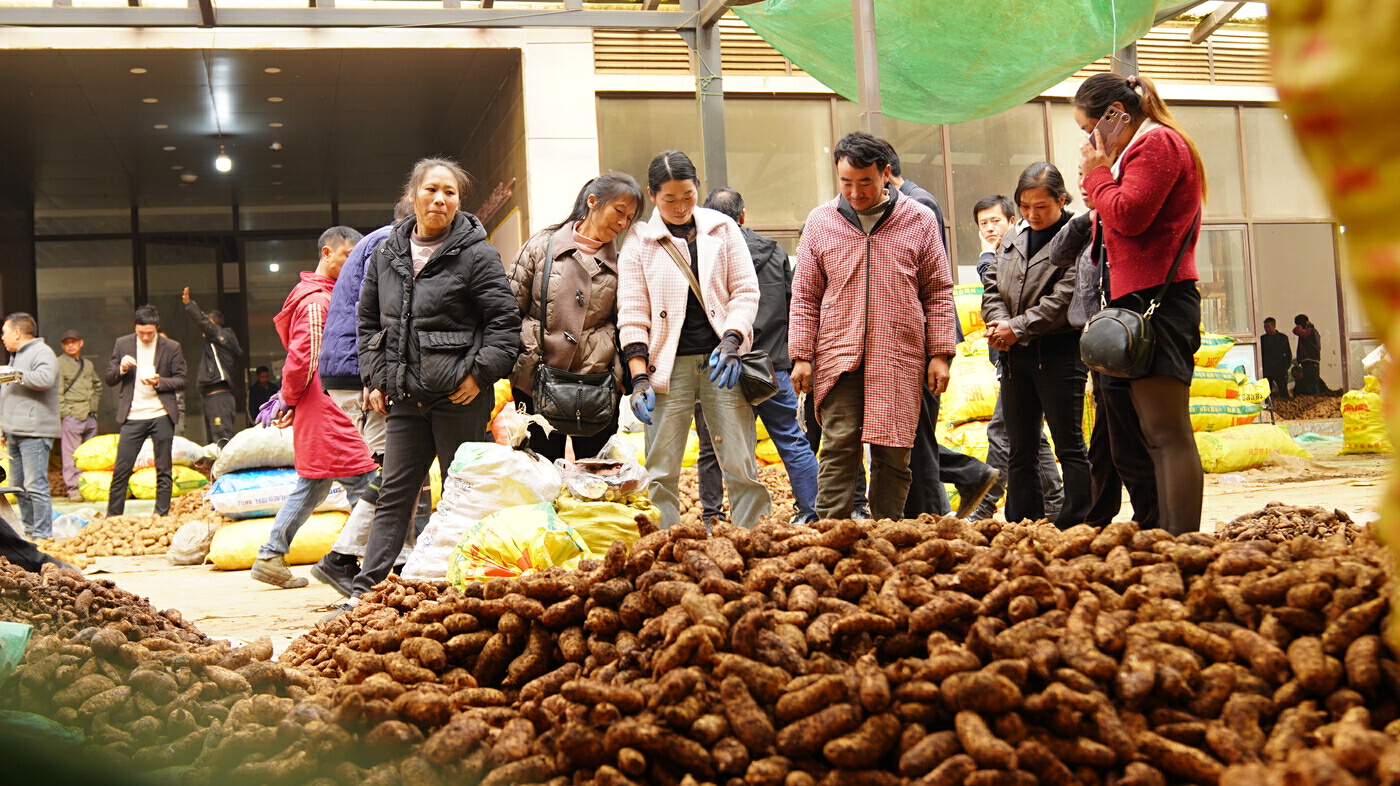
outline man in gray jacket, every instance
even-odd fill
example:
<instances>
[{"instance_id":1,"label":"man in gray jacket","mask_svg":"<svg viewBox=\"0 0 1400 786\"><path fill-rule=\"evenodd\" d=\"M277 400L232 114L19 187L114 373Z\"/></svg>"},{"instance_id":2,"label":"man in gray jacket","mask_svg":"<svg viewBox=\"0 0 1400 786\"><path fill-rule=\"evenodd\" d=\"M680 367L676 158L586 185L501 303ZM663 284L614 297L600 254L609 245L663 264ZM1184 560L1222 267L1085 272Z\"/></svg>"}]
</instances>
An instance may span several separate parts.
<instances>
[{"instance_id":1,"label":"man in gray jacket","mask_svg":"<svg viewBox=\"0 0 1400 786\"><path fill-rule=\"evenodd\" d=\"M12 482L26 491L20 500L21 515L29 538L36 539L52 537L50 487L47 473L49 456L53 442L61 433L59 412L58 363L54 353L37 335L37 326L33 317L27 313L17 312L6 317L0 334L11 359L10 365L15 374L13 381L0 389L0 422L9 452Z\"/></svg>"}]
</instances>

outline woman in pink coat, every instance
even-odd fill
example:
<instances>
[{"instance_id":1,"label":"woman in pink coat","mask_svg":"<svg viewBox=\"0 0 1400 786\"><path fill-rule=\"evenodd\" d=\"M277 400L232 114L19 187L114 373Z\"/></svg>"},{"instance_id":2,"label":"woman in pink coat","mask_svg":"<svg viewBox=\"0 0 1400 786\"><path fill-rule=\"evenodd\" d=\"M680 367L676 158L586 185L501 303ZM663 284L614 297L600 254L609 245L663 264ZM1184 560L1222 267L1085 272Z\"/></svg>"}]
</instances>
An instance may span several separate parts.
<instances>
[{"instance_id":1,"label":"woman in pink coat","mask_svg":"<svg viewBox=\"0 0 1400 786\"><path fill-rule=\"evenodd\" d=\"M661 512L663 528L679 523L678 475L696 402L702 407L730 496L732 521L749 528L772 509L770 497L757 478L755 421L753 411L737 385L741 353L748 351L759 300L757 277L739 226L722 213L697 206L701 192L695 168L684 152L668 151L653 159L648 172L648 193L656 208L649 222L634 227L619 256L618 335L632 379L631 405L638 419L646 424L646 467L651 477L650 498Z\"/></svg>"}]
</instances>

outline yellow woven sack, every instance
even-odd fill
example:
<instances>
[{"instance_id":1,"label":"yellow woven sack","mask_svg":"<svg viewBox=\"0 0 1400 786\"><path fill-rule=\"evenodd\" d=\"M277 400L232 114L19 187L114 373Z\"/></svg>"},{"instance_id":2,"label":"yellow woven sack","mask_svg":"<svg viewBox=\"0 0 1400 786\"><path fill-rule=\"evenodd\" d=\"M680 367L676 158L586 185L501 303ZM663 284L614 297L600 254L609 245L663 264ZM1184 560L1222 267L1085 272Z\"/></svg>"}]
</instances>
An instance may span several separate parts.
<instances>
[{"instance_id":1,"label":"yellow woven sack","mask_svg":"<svg viewBox=\"0 0 1400 786\"><path fill-rule=\"evenodd\" d=\"M1271 394L1270 382L1266 379L1255 381L1251 380L1240 384L1240 392L1239 397L1241 401L1253 404L1263 404Z\"/></svg>"},{"instance_id":2,"label":"yellow woven sack","mask_svg":"<svg viewBox=\"0 0 1400 786\"><path fill-rule=\"evenodd\" d=\"M1190 396L1226 399L1240 399L1240 386L1233 371L1221 368L1208 368L1196 367L1194 371L1190 389Z\"/></svg>"},{"instance_id":3,"label":"yellow woven sack","mask_svg":"<svg viewBox=\"0 0 1400 786\"><path fill-rule=\"evenodd\" d=\"M1194 363L1197 367L1212 368L1216 366L1233 347L1236 342L1233 338L1217 334L1207 333L1202 330L1200 348L1194 353Z\"/></svg>"},{"instance_id":4,"label":"yellow woven sack","mask_svg":"<svg viewBox=\"0 0 1400 786\"><path fill-rule=\"evenodd\" d=\"M120 434L106 434L94 437L88 440L75 449L73 455L74 464L80 471L102 471L111 472L114 468Z\"/></svg>"},{"instance_id":5,"label":"yellow woven sack","mask_svg":"<svg viewBox=\"0 0 1400 786\"><path fill-rule=\"evenodd\" d=\"M494 402L490 420L488 422L493 421L500 412L504 409L506 405L512 401L512 393L510 383L508 379L501 379L496 382L493 387Z\"/></svg>"},{"instance_id":6,"label":"yellow woven sack","mask_svg":"<svg viewBox=\"0 0 1400 786\"><path fill-rule=\"evenodd\" d=\"M1211 433L1196 433L1195 438L1203 469L1209 473L1221 473L1236 472L1261 466L1275 453L1292 456L1311 458L1311 454L1297 445L1283 427L1269 424L1253 424L1229 428Z\"/></svg>"},{"instance_id":7,"label":"yellow woven sack","mask_svg":"<svg viewBox=\"0 0 1400 786\"><path fill-rule=\"evenodd\" d=\"M259 547L266 543L271 533L275 518L260 518L224 525L215 534L210 546L208 559L220 570L239 570L251 568L256 558ZM344 512L327 512L312 515L294 536L286 560L288 564L298 565L314 563L330 551L348 518Z\"/></svg>"},{"instance_id":8,"label":"yellow woven sack","mask_svg":"<svg viewBox=\"0 0 1400 786\"><path fill-rule=\"evenodd\" d=\"M91 502L108 501L109 493L112 480L112 471L87 471L80 475L78 488L85 501ZM130 491L130 483L127 490Z\"/></svg>"},{"instance_id":9,"label":"yellow woven sack","mask_svg":"<svg viewBox=\"0 0 1400 786\"><path fill-rule=\"evenodd\" d=\"M980 332L974 335L966 337L964 341L956 344L956 357L960 359L971 358L980 358L990 363L988 342L984 332Z\"/></svg>"},{"instance_id":10,"label":"yellow woven sack","mask_svg":"<svg viewBox=\"0 0 1400 786\"><path fill-rule=\"evenodd\" d=\"M771 439L763 439L756 444L756 457L761 465L768 466L782 463L782 459L778 452L776 445Z\"/></svg>"},{"instance_id":11,"label":"yellow woven sack","mask_svg":"<svg viewBox=\"0 0 1400 786\"><path fill-rule=\"evenodd\" d=\"M580 535L561 519L549 503L508 507L482 519L464 533L448 562L447 581L460 589L475 580L487 581L497 577L515 578L527 572L557 566L572 568L589 553Z\"/></svg>"},{"instance_id":12,"label":"yellow woven sack","mask_svg":"<svg viewBox=\"0 0 1400 786\"><path fill-rule=\"evenodd\" d=\"M635 498L628 504L609 502L580 500L566 493L560 496L555 503L555 509L560 519L577 533L590 553L599 557L606 553L614 541L620 540L630 547L640 535L635 517L639 514L646 515L655 525L660 523L660 512L646 498Z\"/></svg>"},{"instance_id":13,"label":"yellow woven sack","mask_svg":"<svg viewBox=\"0 0 1400 786\"><path fill-rule=\"evenodd\" d=\"M1345 392L1342 397L1343 435L1343 447L1339 452L1343 454L1392 453L1393 449L1385 423L1379 379L1368 375L1362 390Z\"/></svg>"},{"instance_id":14,"label":"yellow woven sack","mask_svg":"<svg viewBox=\"0 0 1400 786\"><path fill-rule=\"evenodd\" d=\"M683 467L693 467L698 461L700 447L698 435L694 429L692 423L692 427L688 432L686 448L683 455L682 464Z\"/></svg>"},{"instance_id":15,"label":"yellow woven sack","mask_svg":"<svg viewBox=\"0 0 1400 786\"><path fill-rule=\"evenodd\" d=\"M176 465L172 467L172 497L178 497L207 485L208 481L204 475L190 467ZM131 476L129 486L131 495L137 499L152 500L156 498L157 475L154 467L136 470Z\"/></svg>"},{"instance_id":16,"label":"yellow woven sack","mask_svg":"<svg viewBox=\"0 0 1400 786\"><path fill-rule=\"evenodd\" d=\"M964 335L969 335L976 331L983 330L985 326L982 315L982 305L983 287L981 283L976 284L962 285L953 287L953 296L958 319Z\"/></svg>"},{"instance_id":17,"label":"yellow woven sack","mask_svg":"<svg viewBox=\"0 0 1400 786\"><path fill-rule=\"evenodd\" d=\"M985 462L989 449L987 434L988 420L978 420L965 423L949 428L943 443L950 448Z\"/></svg>"},{"instance_id":18,"label":"yellow woven sack","mask_svg":"<svg viewBox=\"0 0 1400 786\"><path fill-rule=\"evenodd\" d=\"M1235 399L1192 397L1188 400L1193 432L1211 432L1252 423L1258 416L1261 409L1259 405L1247 403Z\"/></svg>"},{"instance_id":19,"label":"yellow woven sack","mask_svg":"<svg viewBox=\"0 0 1400 786\"><path fill-rule=\"evenodd\" d=\"M437 507L442 495L442 480L440 467L438 461L435 459L429 470L429 478L431 489L431 503L434 511Z\"/></svg>"},{"instance_id":20,"label":"yellow woven sack","mask_svg":"<svg viewBox=\"0 0 1400 786\"><path fill-rule=\"evenodd\" d=\"M946 419L952 426L975 420L989 420L993 414L1000 386L993 366L986 358L964 357L953 364L947 390L941 397L940 418Z\"/></svg>"}]
</instances>

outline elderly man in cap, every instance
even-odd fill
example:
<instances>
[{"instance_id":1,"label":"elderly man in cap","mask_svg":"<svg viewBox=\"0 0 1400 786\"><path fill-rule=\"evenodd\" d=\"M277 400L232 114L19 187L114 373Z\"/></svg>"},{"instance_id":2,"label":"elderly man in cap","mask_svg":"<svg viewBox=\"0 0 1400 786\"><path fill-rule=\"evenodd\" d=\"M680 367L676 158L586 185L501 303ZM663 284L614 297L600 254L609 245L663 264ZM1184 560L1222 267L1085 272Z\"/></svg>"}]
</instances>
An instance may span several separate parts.
<instances>
[{"instance_id":1,"label":"elderly man in cap","mask_svg":"<svg viewBox=\"0 0 1400 786\"><path fill-rule=\"evenodd\" d=\"M79 331L68 329L59 336L63 353L58 359L60 378L61 449L64 481L69 501L83 501L77 485L81 472L74 466L73 455L78 446L97 435L98 428L96 417L103 386L95 364L82 356L84 341Z\"/></svg>"}]
</instances>

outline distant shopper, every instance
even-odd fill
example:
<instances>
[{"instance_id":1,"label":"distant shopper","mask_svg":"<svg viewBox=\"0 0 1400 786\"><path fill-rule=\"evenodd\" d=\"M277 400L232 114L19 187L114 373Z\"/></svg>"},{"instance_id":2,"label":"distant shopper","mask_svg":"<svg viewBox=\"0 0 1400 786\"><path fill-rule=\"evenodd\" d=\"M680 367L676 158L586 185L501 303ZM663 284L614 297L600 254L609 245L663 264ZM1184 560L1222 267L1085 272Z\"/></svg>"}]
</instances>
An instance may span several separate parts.
<instances>
[{"instance_id":1,"label":"distant shopper","mask_svg":"<svg viewBox=\"0 0 1400 786\"><path fill-rule=\"evenodd\" d=\"M218 310L203 311L190 295L190 287L184 287L182 294L182 300L187 313L199 328L205 340L198 379L206 427L206 435L209 442L222 444L232 437L237 410L233 390L237 359L243 354L234 330L226 326L223 314Z\"/></svg>"},{"instance_id":2,"label":"distant shopper","mask_svg":"<svg viewBox=\"0 0 1400 786\"><path fill-rule=\"evenodd\" d=\"M1009 444L1009 477L1005 515L1008 522L1035 521L1046 516L1038 473L1038 454L1044 426L1048 424L1063 478L1065 500L1054 521L1062 530L1083 522L1090 504L1090 474L1082 431L1083 403L1088 371L1080 359L1079 330L1069 324L1068 309L1075 290L1075 268L1051 265L1049 243L1073 215L1066 207L1071 198L1059 170L1045 161L1029 165L1020 176L1014 197L1023 219L1003 238L985 278L982 311L989 345L1001 353L1002 369L999 399L1005 419Z\"/></svg>"},{"instance_id":3,"label":"distant shopper","mask_svg":"<svg viewBox=\"0 0 1400 786\"><path fill-rule=\"evenodd\" d=\"M507 270L511 287L522 314L520 341L522 350L510 378L514 400L535 413L535 375L540 364L578 374L612 373L620 383L621 371L617 341L618 254L613 240L626 234L642 210L642 193L634 178L624 173L609 173L588 181L578 193L572 211L566 219L535 234L523 246ZM617 411L614 407L612 422L593 435L570 437L559 430L547 435L538 424L529 427L529 444L534 451L551 460L564 458L568 441L572 439L573 453L578 459L595 457L618 429ZM541 315L547 315L541 342ZM547 291L544 286L546 266L549 271ZM549 302L541 301L542 291Z\"/></svg>"},{"instance_id":4,"label":"distant shopper","mask_svg":"<svg viewBox=\"0 0 1400 786\"><path fill-rule=\"evenodd\" d=\"M888 146L881 140L860 132L845 135L832 152L841 194L810 212L799 246L799 260L794 276L789 342L794 390L814 395L824 433L819 460L818 516L825 518L849 518L852 512L855 474L860 471L864 443L869 445L872 459L869 495L872 517L902 519L911 480L909 462L925 389L936 396L946 389L955 343L955 317L949 264L933 214L889 185Z\"/></svg>"},{"instance_id":5,"label":"distant shopper","mask_svg":"<svg viewBox=\"0 0 1400 786\"><path fill-rule=\"evenodd\" d=\"M751 348L759 300L758 281L745 239L734 221L720 212L699 206L700 184L694 165L684 153L670 149L654 158L648 170L648 193L655 207L651 219L629 234L619 257L619 338L632 380L631 404L636 417L646 425L646 467L651 476L650 497L661 513L661 527L672 527L680 521L678 479L688 431L697 402L716 441L717 456L730 496L734 524L750 528L772 509L770 495L757 478L756 433L753 411L738 385L740 356Z\"/></svg>"},{"instance_id":6,"label":"distant shopper","mask_svg":"<svg viewBox=\"0 0 1400 786\"><path fill-rule=\"evenodd\" d=\"M1142 379L1106 379L1108 386L1127 386L1155 467L1162 527L1174 536L1199 530L1204 479L1188 412L1195 351L1199 348L1201 315L1194 247L1207 182L1198 149L1175 120L1148 77L1102 73L1091 76L1079 88L1073 101L1076 123L1090 136L1081 149L1082 189L1091 197L1101 222L1108 264L1107 285L1110 305L1143 312L1164 284L1170 284L1151 321L1156 340L1152 365ZM1096 126L1106 116L1124 124L1116 140ZM1180 248L1186 250L1172 282L1166 280Z\"/></svg>"},{"instance_id":7,"label":"distant shopper","mask_svg":"<svg viewBox=\"0 0 1400 786\"><path fill-rule=\"evenodd\" d=\"M117 339L104 376L107 386L120 386L117 417L121 425L117 454L109 494L107 516L122 515L133 465L146 439L152 439L157 482L154 515L168 516L172 491L172 450L175 428L180 416L176 393L186 388L186 366L179 343L159 334L160 316L154 306L144 305L135 309L135 332Z\"/></svg>"},{"instance_id":8,"label":"distant shopper","mask_svg":"<svg viewBox=\"0 0 1400 786\"><path fill-rule=\"evenodd\" d=\"M1321 340L1320 332L1304 313L1295 316L1293 332L1298 338L1296 360L1302 374L1295 385L1294 392L1299 395L1326 395L1329 391L1320 378Z\"/></svg>"},{"instance_id":9,"label":"distant shopper","mask_svg":"<svg viewBox=\"0 0 1400 786\"><path fill-rule=\"evenodd\" d=\"M272 382L269 366L260 366L256 369L254 382L248 388L247 395L249 424L251 424L264 404L278 392L279 385Z\"/></svg>"},{"instance_id":10,"label":"distant shopper","mask_svg":"<svg viewBox=\"0 0 1400 786\"><path fill-rule=\"evenodd\" d=\"M319 240L319 258L315 271L304 271L273 321L287 353L280 392L266 403L258 415L259 426L294 427L293 434L297 484L278 512L267 542L261 546L251 571L254 580L284 588L305 587L309 580L291 575L285 557L297 532L327 496L334 482L342 486L352 507L368 487L378 468L350 418L322 389L318 372L327 310L337 275L361 233L351 228L338 225L323 232Z\"/></svg>"},{"instance_id":11,"label":"distant shopper","mask_svg":"<svg viewBox=\"0 0 1400 786\"><path fill-rule=\"evenodd\" d=\"M52 511L48 473L49 456L53 441L61 435L60 417L59 364L51 348L37 336L37 326L33 316L17 311L7 316L3 324L3 344L10 357L10 366L16 374L15 380L0 387L0 422L10 458L10 471L14 485L24 488L26 493L19 498L21 514L28 536L33 539L52 537Z\"/></svg>"},{"instance_id":12,"label":"distant shopper","mask_svg":"<svg viewBox=\"0 0 1400 786\"><path fill-rule=\"evenodd\" d=\"M469 189L469 176L453 159L428 157L414 164L404 195L412 204L414 215L399 222L367 262L360 300L358 344L360 371L367 389L369 407L387 415L387 435L382 486L361 569L352 582L355 599L388 576L401 552L419 495L435 457L445 470L464 441L485 441L493 404L492 385L512 370L519 352L520 315L497 250L488 243L485 228L477 218L460 207Z\"/></svg>"},{"instance_id":13,"label":"distant shopper","mask_svg":"<svg viewBox=\"0 0 1400 786\"><path fill-rule=\"evenodd\" d=\"M64 480L69 501L83 502L78 487L80 473L73 461L73 454L78 446L97 435L97 414L103 386L94 363L83 357L84 340L78 331L69 329L60 334L60 345L64 353L58 357L59 373L61 429L61 450Z\"/></svg>"},{"instance_id":14,"label":"distant shopper","mask_svg":"<svg viewBox=\"0 0 1400 786\"><path fill-rule=\"evenodd\" d=\"M1290 397L1288 385L1290 377L1290 371L1293 361L1293 353L1288 336L1278 331L1276 321L1272 316L1264 320L1264 333L1259 336L1263 376L1269 383L1271 397L1286 398Z\"/></svg>"},{"instance_id":15,"label":"distant shopper","mask_svg":"<svg viewBox=\"0 0 1400 786\"><path fill-rule=\"evenodd\" d=\"M754 349L767 352L775 367L779 390L776 395L754 407L777 451L789 480L795 507L793 523L800 524L816 521L817 462L811 446L799 425L798 401L790 380L791 363L788 353L788 323L793 275L786 252L777 242L746 227L747 211L742 196L733 189L721 187L711 190L703 206L729 216L739 227L754 264L759 288L760 300L754 327ZM698 461L699 491L703 509L718 516L724 493L723 478L702 412L697 408L696 429L701 441Z\"/></svg>"}]
</instances>

